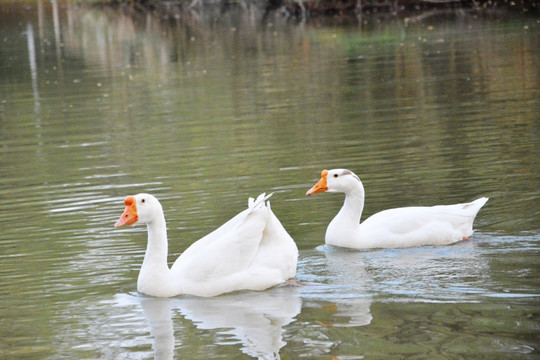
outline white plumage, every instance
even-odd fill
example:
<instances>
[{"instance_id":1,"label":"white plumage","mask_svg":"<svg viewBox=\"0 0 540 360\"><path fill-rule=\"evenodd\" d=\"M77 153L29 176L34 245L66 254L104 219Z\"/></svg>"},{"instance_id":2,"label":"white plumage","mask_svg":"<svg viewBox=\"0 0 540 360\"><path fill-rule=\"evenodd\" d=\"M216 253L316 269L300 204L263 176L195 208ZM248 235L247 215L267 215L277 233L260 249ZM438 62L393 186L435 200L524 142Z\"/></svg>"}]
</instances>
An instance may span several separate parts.
<instances>
[{"instance_id":1,"label":"white plumage","mask_svg":"<svg viewBox=\"0 0 540 360\"><path fill-rule=\"evenodd\" d=\"M296 245L272 211L267 200L271 195L262 194L256 199L249 198L248 208L237 215L217 229L194 243L179 256L170 269L167 264L168 245L165 219L161 205L154 196L147 194L139 194L125 198L125 210L115 226L117 227L139 223L146 223L148 231L148 245L138 279L137 286L138 291L152 296L169 297L181 294L188 294L207 297L238 290L263 290L281 283L295 276L298 253Z\"/></svg>"},{"instance_id":2,"label":"white plumage","mask_svg":"<svg viewBox=\"0 0 540 360\"><path fill-rule=\"evenodd\" d=\"M336 246L351 248L389 248L428 245L445 245L466 239L473 233L472 224L479 210L489 199L484 197L469 203L449 205L440 205L429 207L406 207L387 210L377 213L360 223L361 214L363 210L365 193L360 179L352 172L346 169L323 170L320 180L305 195L309 195L324 191L345 193L344 205L328 226L325 237L326 244Z\"/></svg>"}]
</instances>

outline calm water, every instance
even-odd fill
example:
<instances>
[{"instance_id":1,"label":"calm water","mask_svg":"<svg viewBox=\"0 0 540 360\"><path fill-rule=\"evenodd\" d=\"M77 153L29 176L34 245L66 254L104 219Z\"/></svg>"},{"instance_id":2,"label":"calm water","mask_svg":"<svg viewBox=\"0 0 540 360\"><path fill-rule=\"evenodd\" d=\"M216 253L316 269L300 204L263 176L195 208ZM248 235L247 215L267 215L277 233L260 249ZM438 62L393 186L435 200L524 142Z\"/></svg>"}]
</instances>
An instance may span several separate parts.
<instances>
[{"instance_id":1,"label":"calm water","mask_svg":"<svg viewBox=\"0 0 540 360\"><path fill-rule=\"evenodd\" d=\"M540 230L539 225L540 23L535 18L491 13L458 12L382 22L367 17L362 25L293 24L272 16L265 19L256 7L220 16L197 12L166 24L151 16L132 17L119 11L82 8L49 1L3 2L0 9L0 359L216 359L220 358L343 359L472 359L540 359ZM243 292L207 299L185 296L169 299L148 298L136 293L136 279L146 245L145 228L112 229L123 208L123 196L144 191L161 198L168 223L171 262L189 245L246 207L247 197L273 191L272 207L300 248L297 283L256 293ZM365 216L389 207L460 202L487 195L491 198L475 222L476 233L472 240L451 246L362 251L337 250L323 245L325 228L344 200L340 194L321 194L306 199L305 192L317 180L322 168L349 167L363 179L367 194Z\"/></svg>"}]
</instances>

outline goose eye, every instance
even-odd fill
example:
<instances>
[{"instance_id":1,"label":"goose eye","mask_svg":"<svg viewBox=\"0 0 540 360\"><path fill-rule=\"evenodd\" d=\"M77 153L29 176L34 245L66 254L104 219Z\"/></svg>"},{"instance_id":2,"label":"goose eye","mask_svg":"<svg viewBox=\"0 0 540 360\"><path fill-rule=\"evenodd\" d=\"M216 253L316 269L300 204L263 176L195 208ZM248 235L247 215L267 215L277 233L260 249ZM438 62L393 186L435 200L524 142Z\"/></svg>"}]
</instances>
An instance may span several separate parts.
<instances>
[{"instance_id":1,"label":"goose eye","mask_svg":"<svg viewBox=\"0 0 540 360\"><path fill-rule=\"evenodd\" d=\"M145 199L143 199L145 198L141 199L141 203L145 203Z\"/></svg>"},{"instance_id":2,"label":"goose eye","mask_svg":"<svg viewBox=\"0 0 540 360\"><path fill-rule=\"evenodd\" d=\"M338 176L338 174L334 174L334 177L337 178Z\"/></svg>"}]
</instances>

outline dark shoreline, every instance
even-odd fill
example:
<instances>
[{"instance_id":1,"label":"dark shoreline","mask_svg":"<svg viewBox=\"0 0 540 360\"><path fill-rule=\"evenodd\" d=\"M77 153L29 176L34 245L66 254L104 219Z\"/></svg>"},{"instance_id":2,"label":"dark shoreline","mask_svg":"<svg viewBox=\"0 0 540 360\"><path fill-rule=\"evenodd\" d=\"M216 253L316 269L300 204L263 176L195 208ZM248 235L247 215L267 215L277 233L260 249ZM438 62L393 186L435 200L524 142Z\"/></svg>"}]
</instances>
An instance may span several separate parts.
<instances>
[{"instance_id":1,"label":"dark shoreline","mask_svg":"<svg viewBox=\"0 0 540 360\"><path fill-rule=\"evenodd\" d=\"M293 19L299 19L329 17L356 17L365 15L380 14L407 16L412 14L416 16L425 12L437 10L479 10L483 9L498 10L522 13L524 15L531 15L540 13L540 4L535 0L419 0L415 1L407 0L318 0L297 1L289 0L257 0L253 1L239 0L139 0L133 1L115 0L97 2L102 5L126 7L141 13L151 12L159 14L163 18L176 18L186 11L203 11L208 8L218 9L223 12L232 7L246 8L254 5L266 13L276 13L280 16Z\"/></svg>"}]
</instances>

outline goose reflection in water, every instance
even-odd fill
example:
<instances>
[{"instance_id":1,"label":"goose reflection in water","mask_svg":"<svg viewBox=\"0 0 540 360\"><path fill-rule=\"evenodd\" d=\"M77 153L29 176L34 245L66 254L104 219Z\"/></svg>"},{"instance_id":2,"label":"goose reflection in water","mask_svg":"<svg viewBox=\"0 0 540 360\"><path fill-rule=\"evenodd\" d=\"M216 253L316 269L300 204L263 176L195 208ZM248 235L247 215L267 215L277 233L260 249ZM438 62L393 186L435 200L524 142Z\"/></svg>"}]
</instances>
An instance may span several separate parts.
<instances>
[{"instance_id":1,"label":"goose reflection in water","mask_svg":"<svg viewBox=\"0 0 540 360\"><path fill-rule=\"evenodd\" d=\"M331 313L332 317L319 323L335 327L352 327L369 325L373 319L370 310L372 300L371 295L367 290L369 279L366 269L363 253L324 245L318 247L316 251L310 253L308 257L302 257L300 261L298 279L306 285L301 288L302 296L305 300L313 300L319 304L314 306L320 307L320 302L331 303L322 309Z\"/></svg>"},{"instance_id":2,"label":"goose reflection in water","mask_svg":"<svg viewBox=\"0 0 540 360\"><path fill-rule=\"evenodd\" d=\"M173 322L172 317L173 299L167 298L145 298L141 301L144 317L145 317L150 328L150 333L154 340L153 348L154 350L154 360L166 360L173 359L175 343Z\"/></svg>"},{"instance_id":3,"label":"goose reflection in water","mask_svg":"<svg viewBox=\"0 0 540 360\"><path fill-rule=\"evenodd\" d=\"M168 299L158 298L144 298L141 302L144 315L149 325L151 334L154 340L153 346L156 359L173 359L175 343L172 309L178 309L185 318L193 322L198 329L205 330L221 330L222 334L233 335L242 345L241 351L254 358L265 359L279 359L279 350L286 344L283 340L284 327L293 321L301 310L301 301L297 288L289 286L283 286L264 292L247 292L235 293L212 298L189 297Z\"/></svg>"},{"instance_id":4,"label":"goose reflection in water","mask_svg":"<svg viewBox=\"0 0 540 360\"><path fill-rule=\"evenodd\" d=\"M336 327L361 327L370 325L373 319L371 311L372 297L399 300L417 301L466 300L486 291L479 282L488 280L483 275L487 266L475 243L462 242L458 245L446 247L425 247L402 249L388 249L364 251L346 250L325 245L301 253L297 276L298 286L280 286L261 292L238 292L211 298L188 296L172 298L150 298L127 295L116 295L115 302L121 306L131 306L130 313L135 314L132 305L141 307L152 338L155 359L172 359L183 347L182 327L191 323L197 327L201 335L212 333L222 336L216 346L240 344L243 353L254 358L263 359L279 359L281 350L286 344L285 339L294 346L302 345L304 354L319 355L331 354L340 340L334 336L321 338L318 332L305 331L312 325L321 327L330 335ZM294 321L301 312L305 313L300 322ZM482 280L470 282L470 275ZM137 341L149 341L144 337L139 337Z\"/></svg>"},{"instance_id":5,"label":"goose reflection in water","mask_svg":"<svg viewBox=\"0 0 540 360\"><path fill-rule=\"evenodd\" d=\"M323 284L319 281L305 281L296 286L281 286L262 292L239 292L211 298L203 298L191 296L172 298L149 298L129 297L140 303L153 340L154 358L160 360L173 359L176 347L181 340L175 338L173 311L179 311L185 319L190 321L201 331L216 330L218 334L231 336L242 345L241 350L245 354L258 359L280 359L279 351L286 343L283 338L286 326L295 321L296 316L302 311L303 296L309 304L313 299L317 303L306 305L319 307L321 300L332 302L336 306L330 306L333 318L332 326L341 327L368 325L372 319L370 312L371 297L359 296L355 293L362 284L354 281L349 275L360 273L353 259L348 265L347 253L329 253L324 259L326 272L330 279L328 284ZM332 349L332 344L325 344L308 339L313 351L327 353ZM290 339L304 343L306 339L297 338L299 334L291 334ZM232 345L232 341L227 341L222 344ZM125 295L121 302L126 306ZM319 261L312 258L304 261ZM348 289L348 293L342 291Z\"/></svg>"},{"instance_id":6,"label":"goose reflection in water","mask_svg":"<svg viewBox=\"0 0 540 360\"><path fill-rule=\"evenodd\" d=\"M373 319L370 310L372 300L370 294L366 292L366 281L368 278L364 261L362 254L354 251L328 251L324 253L327 260L328 268L333 277L334 285L341 288L343 292L340 297L335 299L336 307L335 317L343 319L346 322L336 322L333 326L342 327L349 327L369 325Z\"/></svg>"}]
</instances>

